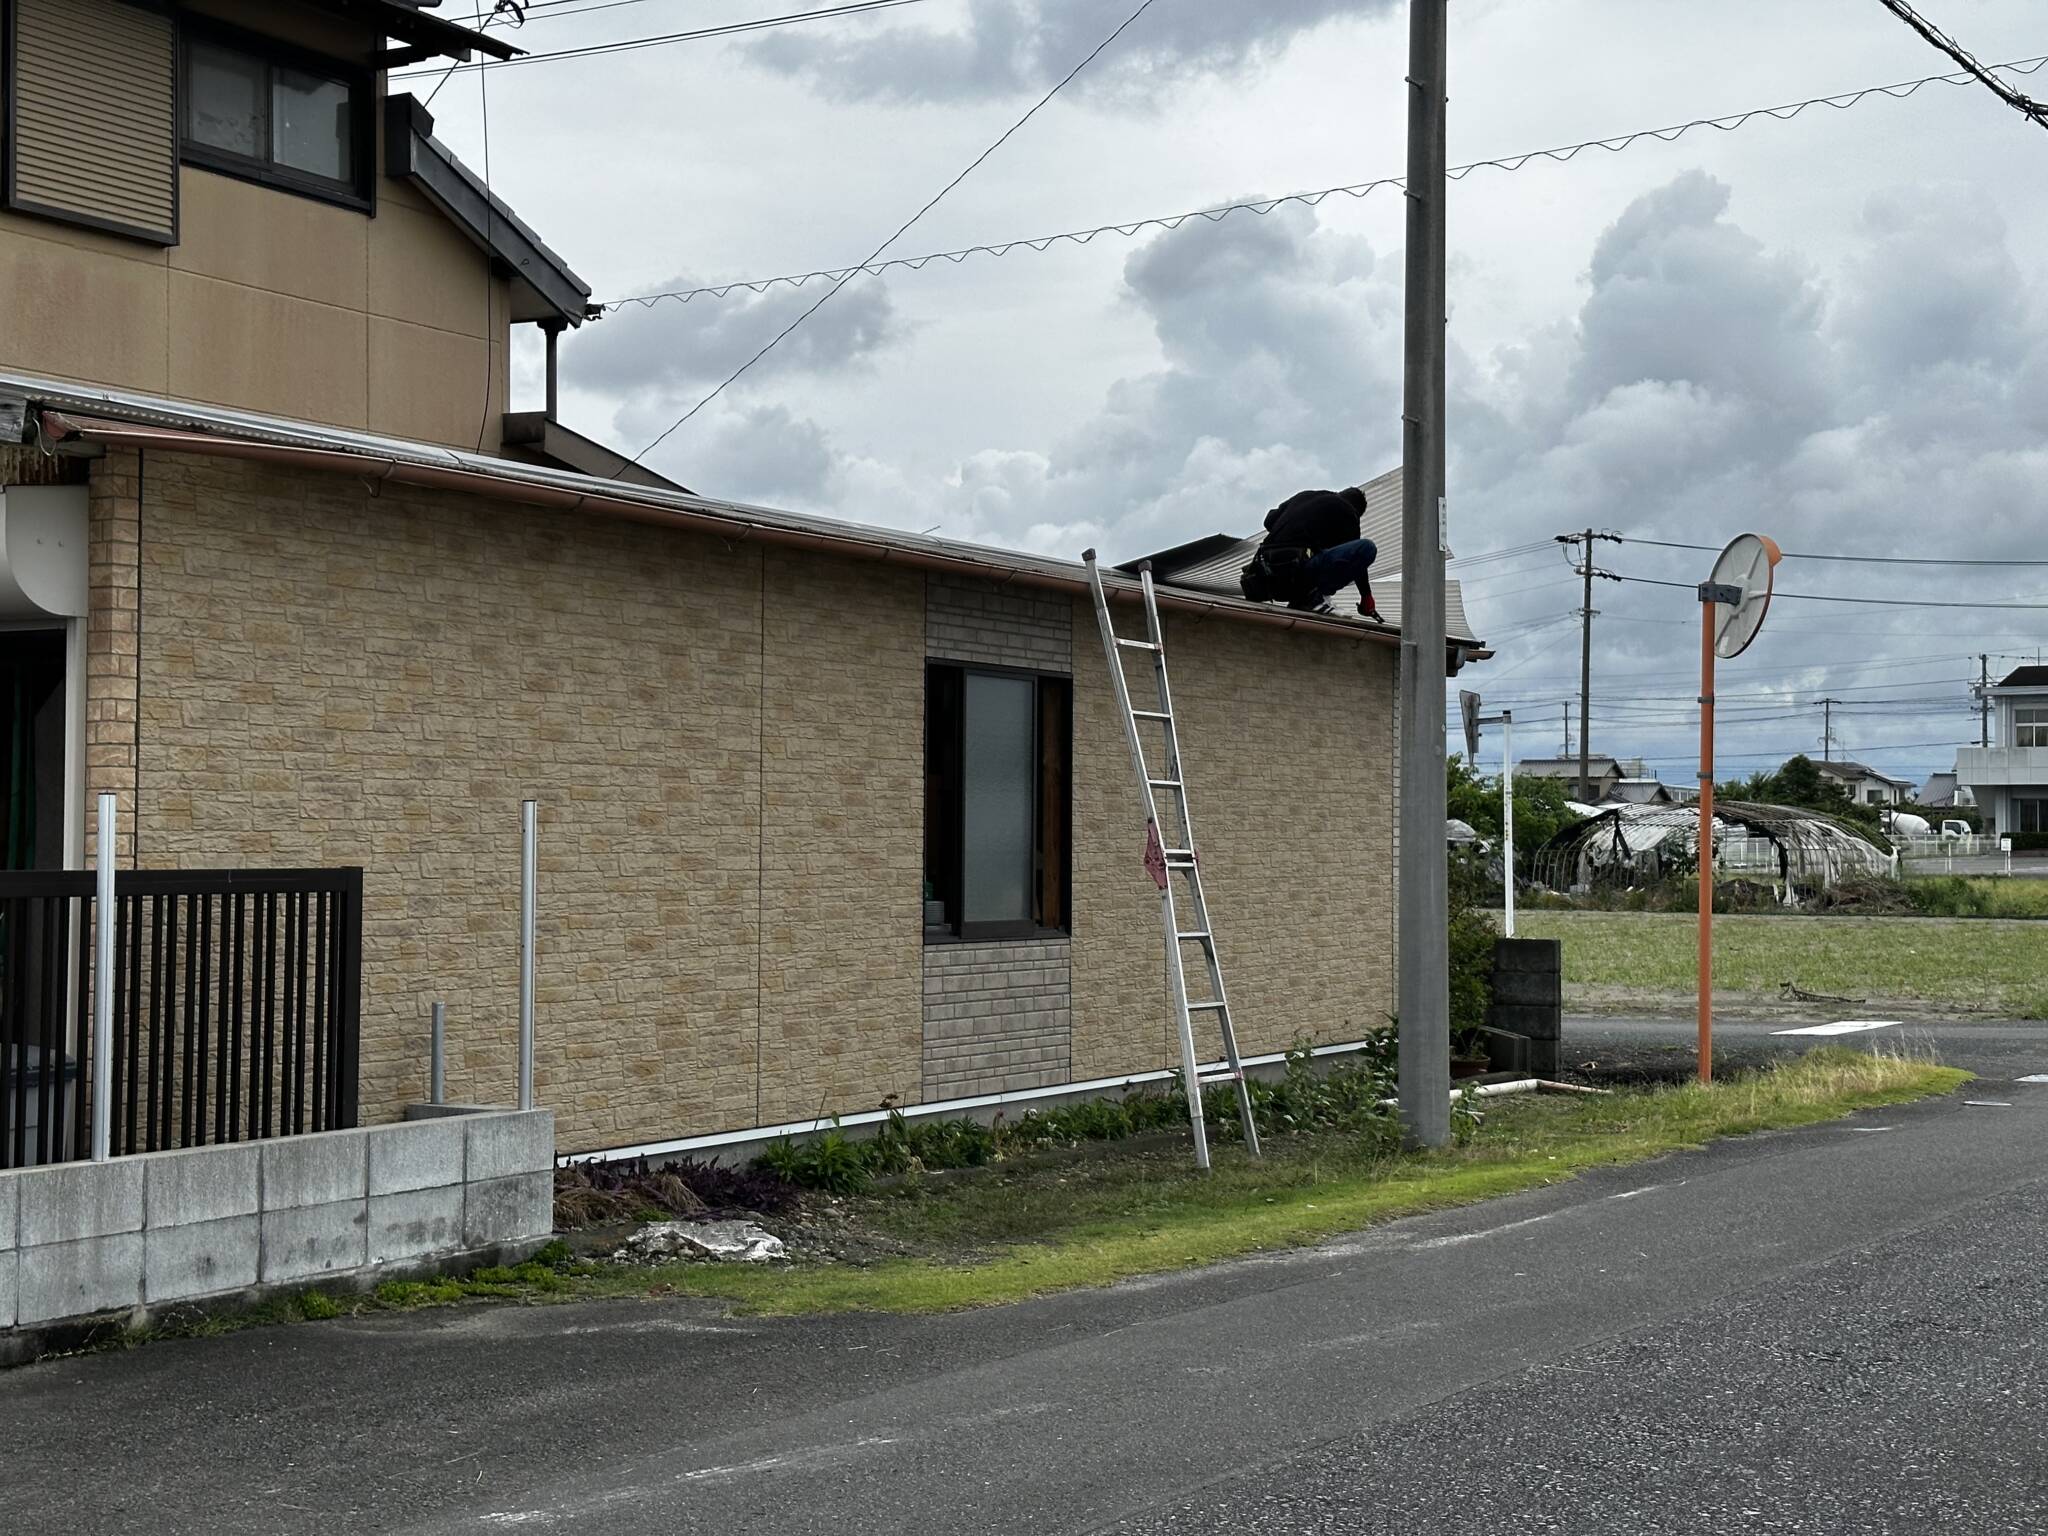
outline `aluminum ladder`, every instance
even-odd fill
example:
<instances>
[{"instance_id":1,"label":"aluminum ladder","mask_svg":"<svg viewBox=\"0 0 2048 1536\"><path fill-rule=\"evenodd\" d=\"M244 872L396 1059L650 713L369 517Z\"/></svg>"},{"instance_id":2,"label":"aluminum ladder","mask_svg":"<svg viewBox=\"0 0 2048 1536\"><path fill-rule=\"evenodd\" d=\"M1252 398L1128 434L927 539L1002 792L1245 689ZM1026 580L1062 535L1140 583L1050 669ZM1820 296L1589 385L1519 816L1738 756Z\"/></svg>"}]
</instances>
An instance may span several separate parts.
<instances>
[{"instance_id":1,"label":"aluminum ladder","mask_svg":"<svg viewBox=\"0 0 2048 1536\"><path fill-rule=\"evenodd\" d=\"M1145 866L1160 891L1168 984L1183 1057L1183 1075L1198 1169L1211 1166L1202 1102L1202 1087L1224 1080L1235 1083L1246 1147L1254 1158L1260 1154L1252 1103L1239 1052L1203 883L1172 704L1161 624L1149 560L1139 567L1147 625L1145 640L1117 636L1093 548L1084 556L1111 679L1130 749L1146 824ZM1157 709L1135 709L1123 660L1129 651L1150 655L1156 689ZM1226 1061L1221 1067L1204 1067L1198 1056L1193 1024L1195 1014L1212 1014L1219 1027ZM1209 977L1208 996L1189 1000L1182 949L1199 945ZM1179 846L1170 846L1162 830L1157 795L1177 796ZM1140 730L1140 721L1159 727L1163 741L1160 773L1151 772ZM1192 927L1182 929L1173 878L1177 873L1185 882L1185 901Z\"/></svg>"}]
</instances>

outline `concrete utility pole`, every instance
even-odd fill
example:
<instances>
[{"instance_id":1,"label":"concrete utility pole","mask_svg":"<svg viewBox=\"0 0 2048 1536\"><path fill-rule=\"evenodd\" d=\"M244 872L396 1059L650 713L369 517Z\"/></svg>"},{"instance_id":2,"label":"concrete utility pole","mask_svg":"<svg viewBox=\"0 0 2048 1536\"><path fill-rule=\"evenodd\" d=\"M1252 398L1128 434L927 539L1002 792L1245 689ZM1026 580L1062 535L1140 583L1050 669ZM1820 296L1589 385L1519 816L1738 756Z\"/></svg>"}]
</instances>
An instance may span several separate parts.
<instances>
[{"instance_id":1,"label":"concrete utility pole","mask_svg":"<svg viewBox=\"0 0 2048 1536\"><path fill-rule=\"evenodd\" d=\"M1592 606L1592 584L1595 577L1619 581L1615 574L1595 569L1592 549L1597 538L1621 543L1619 534L1597 532L1589 527L1581 534L1555 536L1558 543L1578 547L1582 558L1578 573L1583 577L1581 685L1580 698L1578 797L1582 803L1591 803L1590 748L1590 682L1592 621L1597 612ZM1570 755L1568 727L1566 753Z\"/></svg>"},{"instance_id":2,"label":"concrete utility pole","mask_svg":"<svg viewBox=\"0 0 2048 1536\"><path fill-rule=\"evenodd\" d=\"M1981 718L1981 734L1980 745L1988 749L1990 745L1990 727L1992 710L1988 676L1988 653L1980 653L1979 711Z\"/></svg>"},{"instance_id":3,"label":"concrete utility pole","mask_svg":"<svg viewBox=\"0 0 2048 1536\"><path fill-rule=\"evenodd\" d=\"M1403 542L1400 681L1403 733L1398 897L1403 917L1398 990L1398 1088L1404 1141L1411 1146L1442 1146L1450 1140L1444 681L1447 655L1444 602L1446 161L1447 0L1410 0L1410 37L1405 300L1406 311L1403 428Z\"/></svg>"},{"instance_id":4,"label":"concrete utility pole","mask_svg":"<svg viewBox=\"0 0 2048 1536\"><path fill-rule=\"evenodd\" d=\"M1820 703L1824 711L1824 734L1822 740L1824 764L1832 762L1833 740L1831 722L1832 708L1841 702L1828 698L1823 698Z\"/></svg>"}]
</instances>

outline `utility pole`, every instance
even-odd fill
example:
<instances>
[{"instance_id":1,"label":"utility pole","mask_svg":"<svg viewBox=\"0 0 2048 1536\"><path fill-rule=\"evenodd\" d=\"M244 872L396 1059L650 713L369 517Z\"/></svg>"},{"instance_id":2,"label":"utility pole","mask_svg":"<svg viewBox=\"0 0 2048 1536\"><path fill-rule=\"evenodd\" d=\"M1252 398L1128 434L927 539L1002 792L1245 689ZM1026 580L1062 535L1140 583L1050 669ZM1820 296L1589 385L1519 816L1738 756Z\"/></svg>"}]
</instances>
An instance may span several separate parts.
<instances>
[{"instance_id":1,"label":"utility pole","mask_svg":"<svg viewBox=\"0 0 2048 1536\"><path fill-rule=\"evenodd\" d=\"M1831 724L1832 708L1842 702L1827 697L1819 701L1824 711L1824 734L1821 743L1823 747L1823 764L1832 762L1833 739Z\"/></svg>"},{"instance_id":2,"label":"utility pole","mask_svg":"<svg viewBox=\"0 0 2048 1536\"><path fill-rule=\"evenodd\" d=\"M1582 555L1578 572L1583 578L1581 685L1580 701L1578 798L1583 803L1590 803L1590 692L1592 619L1597 615L1592 603L1592 584L1595 576L1618 581L1619 577L1612 573L1595 569L1592 550L1597 539L1620 543L1619 534L1588 529L1581 534L1555 536L1558 543L1577 547Z\"/></svg>"},{"instance_id":3,"label":"utility pole","mask_svg":"<svg viewBox=\"0 0 2048 1536\"><path fill-rule=\"evenodd\" d=\"M1981 746L1988 749L1990 744L1991 702L1988 677L1988 653L1980 653L1979 709L1981 720Z\"/></svg>"},{"instance_id":4,"label":"utility pole","mask_svg":"<svg viewBox=\"0 0 2048 1536\"><path fill-rule=\"evenodd\" d=\"M1568 760L1572 754L1571 703L1567 700L1562 704L1564 732L1562 751L1562 756Z\"/></svg>"},{"instance_id":5,"label":"utility pole","mask_svg":"<svg viewBox=\"0 0 2048 1536\"><path fill-rule=\"evenodd\" d=\"M1400 685L1402 719L1399 898L1402 914L1398 996L1398 1094L1404 1141L1411 1146L1437 1147L1449 1142L1449 1039L1444 682L1447 664L1444 606L1446 160L1447 0L1410 0L1410 33L1403 430L1403 538Z\"/></svg>"}]
</instances>

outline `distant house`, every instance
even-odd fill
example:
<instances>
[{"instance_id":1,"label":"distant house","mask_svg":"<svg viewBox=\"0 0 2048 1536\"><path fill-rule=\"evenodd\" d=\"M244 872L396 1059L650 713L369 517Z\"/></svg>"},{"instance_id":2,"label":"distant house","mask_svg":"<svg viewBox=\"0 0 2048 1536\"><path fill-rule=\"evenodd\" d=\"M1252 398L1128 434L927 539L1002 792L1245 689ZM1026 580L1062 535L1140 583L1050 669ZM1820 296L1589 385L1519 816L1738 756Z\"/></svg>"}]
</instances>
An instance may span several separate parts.
<instances>
[{"instance_id":1,"label":"distant house","mask_svg":"<svg viewBox=\"0 0 2048 1536\"><path fill-rule=\"evenodd\" d=\"M1959 793L1969 792L1982 813L1986 834L2048 833L2048 665L2027 665L2014 670L1988 691L1993 708L1995 746L1959 749L1954 777Z\"/></svg>"},{"instance_id":2,"label":"distant house","mask_svg":"<svg viewBox=\"0 0 2048 1536\"><path fill-rule=\"evenodd\" d=\"M1608 802L1642 805L1662 805L1678 803L1678 796L1660 781L1651 777L1627 777L1617 781L1606 797Z\"/></svg>"},{"instance_id":3,"label":"distant house","mask_svg":"<svg viewBox=\"0 0 2048 1536\"><path fill-rule=\"evenodd\" d=\"M1956 774L1952 772L1938 772L1931 775L1918 791L1916 799L1920 806L1935 809L1946 809L1955 806L1958 787Z\"/></svg>"},{"instance_id":4,"label":"distant house","mask_svg":"<svg viewBox=\"0 0 2048 1536\"><path fill-rule=\"evenodd\" d=\"M1815 763L1816 767L1823 778L1842 787L1854 802L1865 805L1897 805L1907 802L1916 788L1911 780L1894 777L1855 761L1834 760Z\"/></svg>"},{"instance_id":5,"label":"distant house","mask_svg":"<svg viewBox=\"0 0 2048 1536\"><path fill-rule=\"evenodd\" d=\"M1517 766L1516 775L1564 780L1569 794L1585 803L1597 804L1608 800L1617 786L1629 778L1621 761L1611 757L1593 755L1587 761L1587 788L1582 795L1579 789L1580 762L1576 757L1524 759Z\"/></svg>"}]
</instances>

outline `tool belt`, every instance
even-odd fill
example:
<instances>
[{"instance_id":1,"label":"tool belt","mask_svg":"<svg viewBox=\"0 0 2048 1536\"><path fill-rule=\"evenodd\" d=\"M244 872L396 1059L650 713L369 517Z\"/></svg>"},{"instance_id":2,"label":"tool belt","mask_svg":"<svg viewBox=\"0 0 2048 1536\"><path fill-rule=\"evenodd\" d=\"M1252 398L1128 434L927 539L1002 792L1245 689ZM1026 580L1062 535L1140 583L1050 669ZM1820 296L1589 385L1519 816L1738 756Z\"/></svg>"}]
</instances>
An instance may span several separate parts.
<instances>
[{"instance_id":1,"label":"tool belt","mask_svg":"<svg viewBox=\"0 0 2048 1536\"><path fill-rule=\"evenodd\" d=\"M1309 570L1310 552L1304 548L1266 544L1259 549L1240 574L1240 586L1245 598L1255 602L1294 602L1310 594Z\"/></svg>"}]
</instances>

